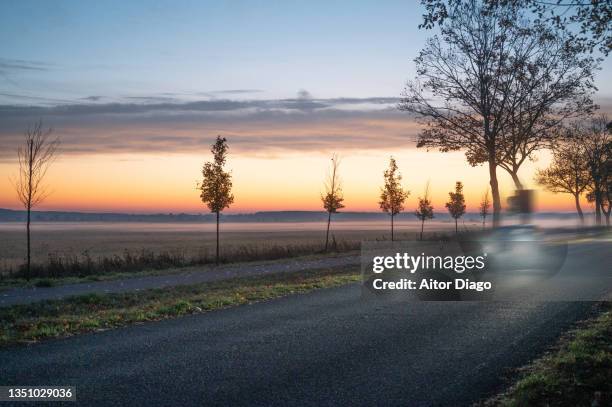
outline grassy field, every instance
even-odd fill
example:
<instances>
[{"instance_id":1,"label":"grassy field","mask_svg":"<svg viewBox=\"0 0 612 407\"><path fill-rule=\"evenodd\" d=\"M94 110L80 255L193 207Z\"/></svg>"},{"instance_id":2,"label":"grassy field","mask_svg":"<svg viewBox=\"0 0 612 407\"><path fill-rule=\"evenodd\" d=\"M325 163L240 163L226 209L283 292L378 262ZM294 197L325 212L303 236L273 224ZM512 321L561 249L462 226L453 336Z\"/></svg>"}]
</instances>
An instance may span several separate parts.
<instances>
[{"instance_id":1,"label":"grassy field","mask_svg":"<svg viewBox=\"0 0 612 407\"><path fill-rule=\"evenodd\" d=\"M35 276L44 277L97 275L106 273L184 267L211 263L214 253L215 235L210 224L112 224L64 224L34 224L32 250L34 264L43 268ZM324 225L316 224L231 224L225 225L222 234L222 255L226 261L268 260L321 253L324 243ZM6 277L15 273L24 261L25 247L25 235L22 224L0 224L0 277ZM389 238L387 224L339 224L332 230L334 251L358 250L360 241ZM398 226L396 238L414 238L417 230L416 222ZM450 223L433 222L427 230L436 231L450 228Z\"/></svg>"},{"instance_id":2,"label":"grassy field","mask_svg":"<svg viewBox=\"0 0 612 407\"><path fill-rule=\"evenodd\" d=\"M485 405L498 406L612 406L612 305L607 303L603 306L607 310L598 317L588 321L562 339L557 349L527 367L518 382L506 393L490 401Z\"/></svg>"},{"instance_id":3,"label":"grassy field","mask_svg":"<svg viewBox=\"0 0 612 407\"><path fill-rule=\"evenodd\" d=\"M88 228L81 227L75 228L44 228L40 230L34 230L32 248L34 262L45 262L49 254L55 254L68 256L88 254L93 258L121 255L127 250L134 251L146 250L156 253L164 252L195 256L214 252L215 234L208 230L163 228L147 228L135 223L134 225L93 225ZM304 245L320 245L325 235L320 231L282 231L276 232L243 230L245 231L226 231L222 233L222 247L240 247L258 245L266 245L270 246L295 244ZM4 265L14 267L23 262L25 250L25 232L14 227L8 230L0 228L0 258ZM352 239L360 237L354 233L336 232L338 239Z\"/></svg>"},{"instance_id":4,"label":"grassy field","mask_svg":"<svg viewBox=\"0 0 612 407\"><path fill-rule=\"evenodd\" d=\"M255 277L239 278L201 284L118 294L94 294L32 304L0 308L0 346L23 343L99 330L109 329L139 322L152 321L184 315L204 312L293 294L306 292L316 289L341 285L359 280L360 276L358 268L353 266L333 269L324 269L293 273L281 273Z\"/></svg>"}]
</instances>

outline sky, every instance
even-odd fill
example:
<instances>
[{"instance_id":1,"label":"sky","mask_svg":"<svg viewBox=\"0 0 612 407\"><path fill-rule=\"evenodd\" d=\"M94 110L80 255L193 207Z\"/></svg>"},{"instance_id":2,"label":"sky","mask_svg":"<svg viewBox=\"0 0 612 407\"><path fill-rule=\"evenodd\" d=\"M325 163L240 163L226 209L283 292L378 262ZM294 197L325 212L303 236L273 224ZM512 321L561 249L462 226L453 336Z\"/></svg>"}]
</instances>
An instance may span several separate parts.
<instances>
[{"instance_id":1,"label":"sky","mask_svg":"<svg viewBox=\"0 0 612 407\"><path fill-rule=\"evenodd\" d=\"M417 150L413 140L420 129L413 119L395 108L405 82L415 75L413 60L432 32L417 29L423 11L416 1L358 2L289 2L119 1L92 2L50 1L0 2L0 36L6 39L0 49L0 207L20 208L10 181L16 174L15 150L26 127L40 118L62 140L61 154L49 171L47 180L52 193L38 209L61 210L151 212L206 212L195 187L204 161L210 159L209 147L218 133L228 138L230 147L228 166L232 170L236 200L229 212L268 210L319 210L322 185L332 152L340 153L347 210L375 211L384 169L391 154L396 158L411 194L406 206L413 207L428 180L432 186L434 204L441 208L456 180L463 180L469 209L475 209L488 181L486 167L469 168L462 153L447 154ZM597 101L604 106L612 106L612 77L608 58L597 75ZM540 192L540 210L573 210L571 197ZM522 180L531 187L534 170L547 165L550 156L545 152L522 169ZM503 195L512 194L511 180L500 170Z\"/></svg>"}]
</instances>

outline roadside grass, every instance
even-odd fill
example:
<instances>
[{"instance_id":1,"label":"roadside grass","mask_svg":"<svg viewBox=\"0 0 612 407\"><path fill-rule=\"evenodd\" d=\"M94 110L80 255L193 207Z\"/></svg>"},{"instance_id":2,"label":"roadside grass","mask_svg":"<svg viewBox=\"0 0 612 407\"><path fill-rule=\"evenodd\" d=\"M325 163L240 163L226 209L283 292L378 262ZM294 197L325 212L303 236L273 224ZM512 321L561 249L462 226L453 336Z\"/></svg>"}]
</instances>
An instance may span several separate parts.
<instances>
[{"instance_id":1,"label":"roadside grass","mask_svg":"<svg viewBox=\"0 0 612 407\"><path fill-rule=\"evenodd\" d=\"M338 286L360 280L359 268L355 266L347 266L342 268L313 270L304 272L280 273L260 276L230 279L216 282L116 294L92 294L38 303L0 308L0 346L31 342L52 338L63 337L91 331L110 329L140 322L153 321L190 314L205 312L238 305L256 302L298 293L304 293L317 289Z\"/></svg>"},{"instance_id":2,"label":"roadside grass","mask_svg":"<svg viewBox=\"0 0 612 407\"><path fill-rule=\"evenodd\" d=\"M126 273L136 274L153 270L164 270L189 267L211 265L215 263L215 257L207 250L203 249L196 254L188 254L181 250L163 251L157 251L145 249L135 250L125 249L121 254L92 256L87 249L80 254L73 254L49 253L46 259L32 264L29 276L35 286L51 286L56 279L98 277L109 274ZM254 261L262 261L295 258L310 255L326 255L321 243L288 243L284 244L261 244L234 246L223 249L219 261L224 264ZM15 269L11 268L0 273L0 287L10 285L16 285L19 281L29 283L26 279L26 268L22 265ZM358 250L360 246L360 241L337 241L334 237L329 253L342 253Z\"/></svg>"},{"instance_id":3,"label":"roadside grass","mask_svg":"<svg viewBox=\"0 0 612 407\"><path fill-rule=\"evenodd\" d=\"M0 291L14 287L47 287L85 282L111 280L143 276L162 275L188 272L197 268L198 271L214 267L214 258L205 247L196 253L185 250L124 249L122 253L91 255L87 249L80 254L54 252L48 254L45 260L39 260L33 264L29 279L25 278L24 266L14 267L5 262L0 268ZM354 232L345 239L336 239L333 235L329 251L325 252L322 243L304 242L297 240L288 240L283 244L265 242L254 244L231 246L222 249L221 258L221 268L225 265L238 266L242 264L266 264L270 262L292 260L325 258L354 253L358 253L361 243L365 239L383 241L388 237ZM433 231L425 235L425 240L450 240L454 235L445 232ZM415 238L408 233L403 233L403 237L408 240Z\"/></svg>"},{"instance_id":4,"label":"roadside grass","mask_svg":"<svg viewBox=\"0 0 612 407\"><path fill-rule=\"evenodd\" d=\"M105 281L151 276L167 275L197 272L204 272L218 270L222 270L228 267L234 268L243 266L266 265L289 261L303 261L332 258L358 254L358 250L347 250L327 253L317 253L298 255L292 257L267 260L259 260L227 262L218 266L211 264L196 265L177 267L145 269L136 271L110 271L98 274L92 274L80 276L54 277L35 277L28 280L21 277L4 277L0 278L0 292L7 289L19 287L51 287L72 284Z\"/></svg>"},{"instance_id":5,"label":"roadside grass","mask_svg":"<svg viewBox=\"0 0 612 407\"><path fill-rule=\"evenodd\" d=\"M606 311L596 318L586 321L578 328L567 335L561 342L558 349L538 360L526 368L523 375L506 393L491 400L484 405L509 406L612 406L612 305L605 303Z\"/></svg>"}]
</instances>

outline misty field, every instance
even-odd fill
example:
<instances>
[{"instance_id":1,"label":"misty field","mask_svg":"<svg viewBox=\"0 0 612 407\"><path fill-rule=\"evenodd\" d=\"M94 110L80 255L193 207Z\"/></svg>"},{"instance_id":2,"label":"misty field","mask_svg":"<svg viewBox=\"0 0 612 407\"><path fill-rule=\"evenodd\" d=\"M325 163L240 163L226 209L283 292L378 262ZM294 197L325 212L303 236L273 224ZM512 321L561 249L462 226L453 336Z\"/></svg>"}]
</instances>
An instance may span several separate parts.
<instances>
[{"instance_id":1,"label":"misty field","mask_svg":"<svg viewBox=\"0 0 612 407\"><path fill-rule=\"evenodd\" d=\"M32 255L35 268L45 268L38 276L90 275L103 272L124 271L136 271L207 264L214 262L215 236L215 225L211 223L82 222L37 222L32 224ZM229 222L221 225L221 253L224 262L277 259L322 254L325 241L325 224L316 222ZM387 221L340 221L332 224L330 252L344 252L359 249L362 240L386 240L390 238L390 229ZM0 277L15 273L24 262L26 251L25 224L17 222L0 222ZM419 238L420 222L403 220L396 222L395 240ZM447 218L428 221L425 225L425 236L450 232L454 232L454 223ZM534 223L542 228L561 227L577 227L577 218L560 217L548 219L534 219ZM481 229L481 223L472 217L459 222L460 231ZM516 223L517 219L505 218L504 224ZM55 275L48 270L56 269Z\"/></svg>"},{"instance_id":2,"label":"misty field","mask_svg":"<svg viewBox=\"0 0 612 407\"><path fill-rule=\"evenodd\" d=\"M161 256L171 262L167 266L179 265L172 262L188 262L195 258L194 263L206 263L214 253L215 237L213 224L176 223L64 223L34 223L32 247L34 264L47 264L51 261L86 261L99 262L103 259L123 258L127 255L136 257L145 255L154 258ZM286 257L320 253L323 249L325 234L325 225L317 223L230 223L222 225L221 246L225 261L239 261ZM341 251L358 250L361 240L389 239L388 225L381 222L339 222L332 226L333 250ZM0 223L0 269L4 275L16 271L23 262L25 254L25 240L24 225L19 223ZM396 224L396 239L414 239L419 226L415 221ZM455 227L448 222L436 221L426 225L426 232L437 232ZM465 227L478 227L473 222Z\"/></svg>"}]
</instances>

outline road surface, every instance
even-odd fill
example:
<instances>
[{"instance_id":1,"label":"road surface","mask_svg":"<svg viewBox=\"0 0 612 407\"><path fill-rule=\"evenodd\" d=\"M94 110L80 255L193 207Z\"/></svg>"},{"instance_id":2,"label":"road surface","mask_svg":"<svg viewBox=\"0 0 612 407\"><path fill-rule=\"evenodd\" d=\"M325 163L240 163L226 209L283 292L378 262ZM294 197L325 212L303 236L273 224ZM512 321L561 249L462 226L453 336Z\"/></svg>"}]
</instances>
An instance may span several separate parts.
<instances>
[{"instance_id":1,"label":"road surface","mask_svg":"<svg viewBox=\"0 0 612 407\"><path fill-rule=\"evenodd\" d=\"M416 406L443 405L455 406L468 405L494 393L503 387L511 370L538 356L576 321L591 314L593 302L394 302L362 299L359 285L347 285L245 306L26 346L0 350L0 385L76 385L78 404L90 406L130 405L134 406L205 405L233 406L262 405L405 405ZM594 277L592 286L579 289L602 293L602 280L596 280L597 273L608 275L611 254L609 243L586 243L571 247L564 273L578 273L588 268Z\"/></svg>"}]
</instances>

